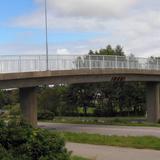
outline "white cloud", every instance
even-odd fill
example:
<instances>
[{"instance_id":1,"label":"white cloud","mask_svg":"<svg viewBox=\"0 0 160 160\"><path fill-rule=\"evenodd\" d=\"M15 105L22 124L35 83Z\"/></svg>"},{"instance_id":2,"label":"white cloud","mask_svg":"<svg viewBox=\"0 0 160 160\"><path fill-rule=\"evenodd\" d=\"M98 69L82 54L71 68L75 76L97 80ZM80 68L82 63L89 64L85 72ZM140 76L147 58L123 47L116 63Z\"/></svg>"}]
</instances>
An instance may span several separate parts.
<instances>
[{"instance_id":1,"label":"white cloud","mask_svg":"<svg viewBox=\"0 0 160 160\"><path fill-rule=\"evenodd\" d=\"M48 0L48 5L53 12L55 12L56 15L65 16L70 16L75 17L79 16L84 17L103 17L114 16L118 16L122 14L132 6L136 3L136 0L118 0L120 1L114 0Z\"/></svg>"},{"instance_id":2,"label":"white cloud","mask_svg":"<svg viewBox=\"0 0 160 160\"><path fill-rule=\"evenodd\" d=\"M56 54L61 55L69 55L70 53L67 49L63 48L58 49L60 48L58 48L56 52Z\"/></svg>"},{"instance_id":3,"label":"white cloud","mask_svg":"<svg viewBox=\"0 0 160 160\"><path fill-rule=\"evenodd\" d=\"M157 4L151 0L91 0L48 0L48 8L49 6L48 19L50 32L58 30L60 31L75 32L79 33L80 32L99 32L103 33L93 39L89 39L84 41L73 42L59 45L55 43L53 46L57 46L53 48L51 42L50 45L50 51L53 53L62 54L66 54L73 53L71 54L86 53L90 49L96 49L104 47L109 43L114 45L118 44L122 44L128 53L128 54L132 53L138 56L159 55L160 33L159 29L160 25L160 11L155 9L155 4L157 7ZM44 0L34 0L39 5L38 9L32 13L17 18L12 21L12 25L16 27L29 28L44 28ZM34 47L37 48L37 52L39 47Z\"/></svg>"},{"instance_id":4,"label":"white cloud","mask_svg":"<svg viewBox=\"0 0 160 160\"><path fill-rule=\"evenodd\" d=\"M48 17L49 27L52 29L76 30L95 30L99 29L99 30L103 29L106 25L106 21L108 21L111 19L118 17L125 16L126 12L138 2L137 0L119 0L121 1L113 0L48 0ZM35 0L35 2L39 5L39 9L38 9L32 13L29 14L24 16L21 16L13 20L12 23L14 26L29 27L40 28L44 27L44 0Z\"/></svg>"}]
</instances>

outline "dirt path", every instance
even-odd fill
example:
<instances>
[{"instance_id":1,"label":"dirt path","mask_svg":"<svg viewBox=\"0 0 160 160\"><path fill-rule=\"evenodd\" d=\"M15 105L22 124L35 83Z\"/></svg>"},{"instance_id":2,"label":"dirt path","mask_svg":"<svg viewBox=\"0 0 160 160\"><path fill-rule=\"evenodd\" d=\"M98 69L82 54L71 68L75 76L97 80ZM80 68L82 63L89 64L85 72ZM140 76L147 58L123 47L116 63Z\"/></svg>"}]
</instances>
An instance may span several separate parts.
<instances>
[{"instance_id":1,"label":"dirt path","mask_svg":"<svg viewBox=\"0 0 160 160\"><path fill-rule=\"evenodd\" d=\"M160 160L160 151L148 150L133 149L127 148L114 147L102 146L93 145L83 144L71 143L67 143L66 146L69 149L67 150L73 151L73 154L88 158L91 158L91 160Z\"/></svg>"},{"instance_id":2,"label":"dirt path","mask_svg":"<svg viewBox=\"0 0 160 160\"><path fill-rule=\"evenodd\" d=\"M121 126L117 126L99 125L91 125L73 124L68 124L50 123L39 123L39 126L43 128L52 129L54 129L60 131L78 132L94 133L104 135L110 135L127 136L153 136L160 137L160 128L152 127L139 127Z\"/></svg>"}]
</instances>

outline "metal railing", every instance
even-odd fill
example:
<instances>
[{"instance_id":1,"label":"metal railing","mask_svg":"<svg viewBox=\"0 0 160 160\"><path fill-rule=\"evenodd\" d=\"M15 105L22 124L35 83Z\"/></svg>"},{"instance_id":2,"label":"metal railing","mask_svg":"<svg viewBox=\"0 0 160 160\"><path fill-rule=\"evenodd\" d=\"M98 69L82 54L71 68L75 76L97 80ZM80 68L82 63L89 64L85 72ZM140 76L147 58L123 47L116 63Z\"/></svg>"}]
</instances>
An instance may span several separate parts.
<instances>
[{"instance_id":1,"label":"metal railing","mask_svg":"<svg viewBox=\"0 0 160 160\"><path fill-rule=\"evenodd\" d=\"M130 69L149 70L160 70L160 59L158 58L141 58L130 56L111 56L91 55L49 55L48 69L51 71L58 70L69 70L90 69L103 69L107 68L116 69ZM24 72L41 71L45 71L47 66L46 65L46 56L44 55L23 55L21 56L0 56L0 73L7 73Z\"/></svg>"}]
</instances>

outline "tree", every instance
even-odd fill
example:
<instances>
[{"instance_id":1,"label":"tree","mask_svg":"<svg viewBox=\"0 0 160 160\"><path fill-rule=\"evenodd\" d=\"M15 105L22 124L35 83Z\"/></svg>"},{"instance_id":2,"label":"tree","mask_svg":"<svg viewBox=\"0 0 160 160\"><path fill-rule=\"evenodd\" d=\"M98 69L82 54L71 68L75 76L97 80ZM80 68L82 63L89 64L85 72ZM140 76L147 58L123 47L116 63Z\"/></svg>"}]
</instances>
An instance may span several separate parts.
<instances>
[{"instance_id":1,"label":"tree","mask_svg":"<svg viewBox=\"0 0 160 160\"><path fill-rule=\"evenodd\" d=\"M48 110L52 112L57 116L62 115L79 115L79 108L83 108L84 114L85 116L88 115L88 108L90 107L94 108L94 116L115 116L144 115L145 113L145 84L140 82L127 82L121 81L123 82L105 82L101 83L83 84L74 84L67 86L63 85L59 86L55 86L51 88L41 89L39 96L39 102L40 110ZM84 57L78 57L76 63L77 67L87 67L88 69L89 63L89 58L93 58L93 60L97 60L98 55L112 55L123 56L123 60L127 61L127 57L126 57L122 47L118 44L114 49L111 45L105 46L107 47L96 51L90 50L88 54ZM134 55L130 55L129 58L131 67L134 67L139 64L139 63ZM94 55L93 57L88 56L90 55ZM152 57L152 61L154 60Z\"/></svg>"},{"instance_id":2,"label":"tree","mask_svg":"<svg viewBox=\"0 0 160 160\"><path fill-rule=\"evenodd\" d=\"M107 82L103 83L95 83L91 85L87 84L82 84L72 85L69 87L73 89L76 94L72 94L72 96L71 96L74 100L69 102L73 102L73 105L83 106L83 103L85 103L89 106L91 106L95 108L95 114L101 116L129 115L133 114L136 115L141 114L145 114L145 110L144 106L145 102L145 86L143 83L137 82ZM97 58L96 55L111 55L124 56L124 59L126 59L125 54L122 47L118 45L114 48L113 49L111 45L108 45L107 47L98 51L93 52L95 51L90 50L88 54L90 55L94 55L93 59ZM134 55L130 55L129 57L131 66L133 67L138 64L138 62ZM86 56L84 59L88 62L89 56ZM84 110L85 112L85 107Z\"/></svg>"},{"instance_id":3,"label":"tree","mask_svg":"<svg viewBox=\"0 0 160 160\"><path fill-rule=\"evenodd\" d=\"M50 111L56 115L56 116L60 116L65 105L66 105L64 100L64 96L66 91L66 86L55 86L53 87L43 88L39 91L38 102L39 102L38 105L40 110L43 111Z\"/></svg>"},{"instance_id":4,"label":"tree","mask_svg":"<svg viewBox=\"0 0 160 160\"><path fill-rule=\"evenodd\" d=\"M74 111L78 112L78 107L79 107L83 108L84 114L84 115L88 115L87 114L88 107L91 107L92 105L92 101L94 93L94 88L92 84L72 84L74 85L70 85L68 89L68 95L66 100L68 101L67 107L68 106L69 106L73 109L71 110Z\"/></svg>"},{"instance_id":5,"label":"tree","mask_svg":"<svg viewBox=\"0 0 160 160\"><path fill-rule=\"evenodd\" d=\"M88 54L91 55L113 55L124 56L125 55L123 49L120 45L118 45L114 48L113 49L111 45L107 45L106 48L100 49L99 51L95 51L95 52L91 50L90 50Z\"/></svg>"}]
</instances>

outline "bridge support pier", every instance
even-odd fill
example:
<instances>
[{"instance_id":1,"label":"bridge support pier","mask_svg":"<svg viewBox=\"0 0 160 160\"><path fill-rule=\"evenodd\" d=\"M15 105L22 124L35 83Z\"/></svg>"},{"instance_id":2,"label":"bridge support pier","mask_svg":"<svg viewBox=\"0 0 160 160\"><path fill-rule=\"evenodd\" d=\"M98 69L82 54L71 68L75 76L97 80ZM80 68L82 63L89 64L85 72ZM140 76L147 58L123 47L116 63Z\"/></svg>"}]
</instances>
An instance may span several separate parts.
<instances>
[{"instance_id":1,"label":"bridge support pier","mask_svg":"<svg viewBox=\"0 0 160 160\"><path fill-rule=\"evenodd\" d=\"M147 114L148 122L155 123L157 123L160 119L160 83L153 82L149 82L148 84L147 82L147 94L146 98L148 99L146 99L147 105Z\"/></svg>"},{"instance_id":2,"label":"bridge support pier","mask_svg":"<svg viewBox=\"0 0 160 160\"><path fill-rule=\"evenodd\" d=\"M24 120L25 120L29 123L34 127L38 126L37 125L37 100L36 91L36 87L31 87L27 88L20 88L20 92L19 90L20 96L20 103L21 107Z\"/></svg>"}]
</instances>

